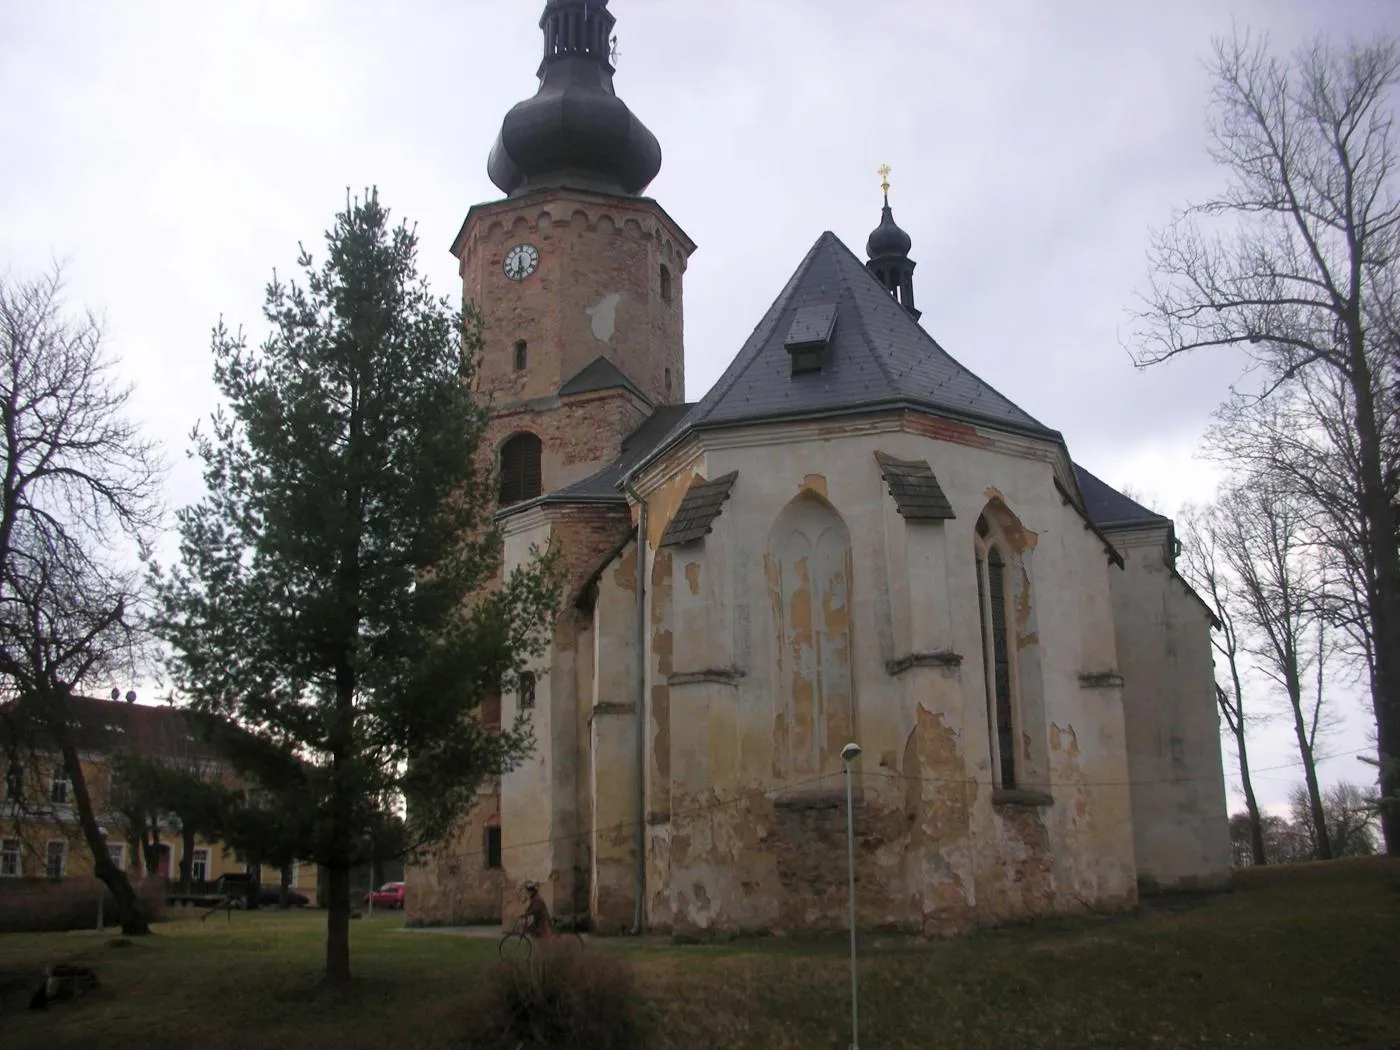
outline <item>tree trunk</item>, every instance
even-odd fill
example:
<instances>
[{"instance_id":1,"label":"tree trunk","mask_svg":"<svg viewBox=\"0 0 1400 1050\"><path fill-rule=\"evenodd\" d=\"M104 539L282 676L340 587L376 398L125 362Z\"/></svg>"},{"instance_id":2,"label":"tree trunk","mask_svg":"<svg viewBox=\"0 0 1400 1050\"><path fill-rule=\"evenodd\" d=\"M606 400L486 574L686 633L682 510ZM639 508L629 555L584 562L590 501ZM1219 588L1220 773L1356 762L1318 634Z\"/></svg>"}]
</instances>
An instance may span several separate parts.
<instances>
[{"instance_id":1,"label":"tree trunk","mask_svg":"<svg viewBox=\"0 0 1400 1050\"><path fill-rule=\"evenodd\" d=\"M65 770L70 782L82 832L93 858L95 874L112 893L123 935L131 936L149 934L149 917L126 875L112 863L103 834L98 826L76 747L69 743L63 743L61 750Z\"/></svg>"},{"instance_id":2,"label":"tree trunk","mask_svg":"<svg viewBox=\"0 0 1400 1050\"><path fill-rule=\"evenodd\" d=\"M187 894L191 892L192 863L195 837L192 826L184 825L182 829L182 855L179 865L179 878L182 891Z\"/></svg>"},{"instance_id":3,"label":"tree trunk","mask_svg":"<svg viewBox=\"0 0 1400 1050\"><path fill-rule=\"evenodd\" d=\"M1251 779L1247 754L1246 736L1242 719L1234 733L1236 740L1241 782L1250 822L1251 849L1253 864L1257 866L1264 866L1267 862L1261 817Z\"/></svg>"},{"instance_id":4,"label":"tree trunk","mask_svg":"<svg viewBox=\"0 0 1400 1050\"><path fill-rule=\"evenodd\" d=\"M1325 860L1333 859L1324 808L1316 772L1315 754L1306 729L1302 706L1301 684L1295 674L1289 674L1287 684L1290 702L1293 709L1295 730L1304 769L1315 848L1317 859Z\"/></svg>"},{"instance_id":5,"label":"tree trunk","mask_svg":"<svg viewBox=\"0 0 1400 1050\"><path fill-rule=\"evenodd\" d=\"M146 841L143 847L143 854L147 876L152 877L158 875L161 855L158 820L152 813L147 822Z\"/></svg>"},{"instance_id":6,"label":"tree trunk","mask_svg":"<svg viewBox=\"0 0 1400 1050\"><path fill-rule=\"evenodd\" d=\"M289 863L284 863L280 870L279 906L283 909L290 907L289 899L292 871L292 865Z\"/></svg>"},{"instance_id":7,"label":"tree trunk","mask_svg":"<svg viewBox=\"0 0 1400 1050\"><path fill-rule=\"evenodd\" d=\"M1385 483L1385 465L1377 419L1373 375L1365 351L1360 321L1352 326L1351 380L1356 406L1357 455L1359 463L1362 514L1368 530L1364 555L1370 581L1369 610L1374 648L1373 706L1377 727L1381 797L1391 801L1381 807L1381 822L1387 855L1400 856L1400 744L1400 547L1397 543L1396 518Z\"/></svg>"},{"instance_id":8,"label":"tree trunk","mask_svg":"<svg viewBox=\"0 0 1400 1050\"><path fill-rule=\"evenodd\" d=\"M351 981L349 949L350 903L350 867L347 861L341 860L327 865L328 883L327 901L328 905L326 954L326 982L332 985L343 986Z\"/></svg>"}]
</instances>

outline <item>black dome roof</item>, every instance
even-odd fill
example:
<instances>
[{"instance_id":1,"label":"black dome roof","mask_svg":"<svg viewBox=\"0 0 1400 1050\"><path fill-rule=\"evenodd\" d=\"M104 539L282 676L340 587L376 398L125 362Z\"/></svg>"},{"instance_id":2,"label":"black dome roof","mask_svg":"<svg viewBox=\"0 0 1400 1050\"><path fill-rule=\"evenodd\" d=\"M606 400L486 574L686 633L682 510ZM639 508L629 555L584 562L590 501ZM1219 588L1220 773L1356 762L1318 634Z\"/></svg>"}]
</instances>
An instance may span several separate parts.
<instances>
[{"instance_id":1,"label":"black dome roof","mask_svg":"<svg viewBox=\"0 0 1400 1050\"><path fill-rule=\"evenodd\" d=\"M488 176L508 196L554 185L634 195L641 193L661 169L661 148L656 138L614 93L609 41L616 18L606 9L607 0L549 0L539 24L544 32L545 56L539 72L540 86L537 94L510 109L488 160Z\"/></svg>"},{"instance_id":2,"label":"black dome roof","mask_svg":"<svg viewBox=\"0 0 1400 1050\"><path fill-rule=\"evenodd\" d=\"M866 248L868 258L873 259L892 256L907 256L912 246L912 241L909 235L895 223L890 205L887 200L883 208L881 223L869 236Z\"/></svg>"}]
</instances>

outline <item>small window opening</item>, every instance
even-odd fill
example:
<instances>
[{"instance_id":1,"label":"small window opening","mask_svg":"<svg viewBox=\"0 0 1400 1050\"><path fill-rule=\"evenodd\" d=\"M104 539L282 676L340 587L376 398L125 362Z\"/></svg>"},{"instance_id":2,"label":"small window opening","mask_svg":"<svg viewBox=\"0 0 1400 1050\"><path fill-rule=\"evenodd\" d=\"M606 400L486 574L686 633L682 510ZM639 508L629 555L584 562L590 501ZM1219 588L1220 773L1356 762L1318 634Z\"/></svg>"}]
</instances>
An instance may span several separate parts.
<instances>
[{"instance_id":1,"label":"small window opening","mask_svg":"<svg viewBox=\"0 0 1400 1050\"><path fill-rule=\"evenodd\" d=\"M665 264L660 265L660 292L662 300L668 303L672 301L672 278L670 270Z\"/></svg>"},{"instance_id":2,"label":"small window opening","mask_svg":"<svg viewBox=\"0 0 1400 1050\"><path fill-rule=\"evenodd\" d=\"M500 869L502 865L502 847L501 828L497 826L485 828L485 868L490 869Z\"/></svg>"},{"instance_id":3,"label":"small window opening","mask_svg":"<svg viewBox=\"0 0 1400 1050\"><path fill-rule=\"evenodd\" d=\"M671 370L667 367L664 371L664 386L666 394L670 395L672 391L672 383Z\"/></svg>"},{"instance_id":4,"label":"small window opening","mask_svg":"<svg viewBox=\"0 0 1400 1050\"><path fill-rule=\"evenodd\" d=\"M539 437L530 433L520 433L511 438L502 446L500 464L500 488L499 503L504 506L534 498L541 494L542 488L541 455L542 447Z\"/></svg>"},{"instance_id":5,"label":"small window opening","mask_svg":"<svg viewBox=\"0 0 1400 1050\"><path fill-rule=\"evenodd\" d=\"M519 696L521 709L531 709L535 708L536 688L536 679L534 673L526 672L520 675Z\"/></svg>"},{"instance_id":6,"label":"small window opening","mask_svg":"<svg viewBox=\"0 0 1400 1050\"><path fill-rule=\"evenodd\" d=\"M527 342L524 340L517 340L514 345L514 369L521 372L527 368Z\"/></svg>"}]
</instances>

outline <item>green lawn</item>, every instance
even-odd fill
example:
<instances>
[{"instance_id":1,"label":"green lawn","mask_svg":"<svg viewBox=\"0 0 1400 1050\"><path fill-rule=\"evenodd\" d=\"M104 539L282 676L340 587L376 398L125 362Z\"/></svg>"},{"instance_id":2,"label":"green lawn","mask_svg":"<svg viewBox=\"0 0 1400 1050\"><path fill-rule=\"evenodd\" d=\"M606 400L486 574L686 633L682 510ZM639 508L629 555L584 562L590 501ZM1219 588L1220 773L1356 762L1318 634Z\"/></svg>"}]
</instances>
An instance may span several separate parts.
<instances>
[{"instance_id":1,"label":"green lawn","mask_svg":"<svg viewBox=\"0 0 1400 1050\"><path fill-rule=\"evenodd\" d=\"M866 947L861 960L863 1048L1154 1048L1249 1047L1400 1048L1400 861L1373 860L1247 872L1235 894L1176 911L1154 910L1116 920L1047 923L931 945ZM484 968L495 964L495 942L437 933L399 931L401 919L389 914L352 925L356 986L351 996L326 995L318 986L325 916L301 913L235 915L232 922L171 921L131 947L113 948L97 933L0 936L0 1044L7 1049L99 1046L212 1050L263 1046L396 1048L467 1046L474 993ZM591 942L587 950L621 956L636 972L643 1015L656 1048L845 1048L850 1036L845 942L770 941L710 948L614 940ZM82 961L97 969L103 986L87 998L39 1013L22 1009L34 975L45 962Z\"/></svg>"}]
</instances>

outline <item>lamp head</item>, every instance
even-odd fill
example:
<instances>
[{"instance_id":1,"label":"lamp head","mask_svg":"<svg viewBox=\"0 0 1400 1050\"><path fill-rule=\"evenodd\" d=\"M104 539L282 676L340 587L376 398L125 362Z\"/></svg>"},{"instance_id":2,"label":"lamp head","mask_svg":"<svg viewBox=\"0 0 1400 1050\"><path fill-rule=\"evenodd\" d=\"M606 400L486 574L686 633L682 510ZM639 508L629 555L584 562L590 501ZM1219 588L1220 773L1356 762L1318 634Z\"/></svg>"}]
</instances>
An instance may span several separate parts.
<instances>
[{"instance_id":1,"label":"lamp head","mask_svg":"<svg viewBox=\"0 0 1400 1050\"><path fill-rule=\"evenodd\" d=\"M844 746L840 754L843 761L849 764L859 757L862 752L861 748L856 743L852 742Z\"/></svg>"}]
</instances>

